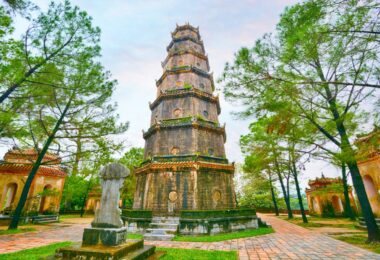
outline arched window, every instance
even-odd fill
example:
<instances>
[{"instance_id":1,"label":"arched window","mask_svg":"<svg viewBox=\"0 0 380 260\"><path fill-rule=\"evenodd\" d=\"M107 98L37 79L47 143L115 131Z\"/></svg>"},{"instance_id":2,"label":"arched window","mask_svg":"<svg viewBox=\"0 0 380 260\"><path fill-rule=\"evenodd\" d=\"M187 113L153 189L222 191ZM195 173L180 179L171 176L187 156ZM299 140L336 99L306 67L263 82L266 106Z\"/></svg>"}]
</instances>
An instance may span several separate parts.
<instances>
[{"instance_id":1,"label":"arched window","mask_svg":"<svg viewBox=\"0 0 380 260\"><path fill-rule=\"evenodd\" d=\"M172 147L171 152L172 155L176 155L179 154L179 150L180 151L178 147Z\"/></svg>"},{"instance_id":2,"label":"arched window","mask_svg":"<svg viewBox=\"0 0 380 260\"><path fill-rule=\"evenodd\" d=\"M343 205L341 200L338 196L334 195L333 197L332 195L332 203L334 210L335 213L339 214L343 212Z\"/></svg>"},{"instance_id":3,"label":"arched window","mask_svg":"<svg viewBox=\"0 0 380 260\"><path fill-rule=\"evenodd\" d=\"M203 116L207 119L209 115L208 111L206 110L203 111Z\"/></svg>"},{"instance_id":4,"label":"arched window","mask_svg":"<svg viewBox=\"0 0 380 260\"><path fill-rule=\"evenodd\" d=\"M42 195L40 204L40 208L39 212L42 213L46 210L50 209L49 208L49 204L50 200L49 196L44 194L45 195ZM45 192L52 189L52 186L49 184L45 185L45 186L43 190L43 192Z\"/></svg>"},{"instance_id":5,"label":"arched window","mask_svg":"<svg viewBox=\"0 0 380 260\"><path fill-rule=\"evenodd\" d=\"M181 81L176 81L176 86L179 87L183 85L183 82Z\"/></svg>"},{"instance_id":6,"label":"arched window","mask_svg":"<svg viewBox=\"0 0 380 260\"><path fill-rule=\"evenodd\" d=\"M180 117L182 114L182 110L179 108L177 108L173 110L173 115L176 117Z\"/></svg>"},{"instance_id":7,"label":"arched window","mask_svg":"<svg viewBox=\"0 0 380 260\"><path fill-rule=\"evenodd\" d=\"M213 156L214 154L214 149L210 148L208 150L208 155Z\"/></svg>"},{"instance_id":8,"label":"arched window","mask_svg":"<svg viewBox=\"0 0 380 260\"><path fill-rule=\"evenodd\" d=\"M200 87L201 89L205 89L205 85L202 83L200 83Z\"/></svg>"},{"instance_id":9,"label":"arched window","mask_svg":"<svg viewBox=\"0 0 380 260\"><path fill-rule=\"evenodd\" d=\"M17 191L17 187L18 187L16 183L9 183L6 187L5 197L3 201L4 201L3 208L7 208L11 206L15 199L15 198Z\"/></svg>"}]
</instances>

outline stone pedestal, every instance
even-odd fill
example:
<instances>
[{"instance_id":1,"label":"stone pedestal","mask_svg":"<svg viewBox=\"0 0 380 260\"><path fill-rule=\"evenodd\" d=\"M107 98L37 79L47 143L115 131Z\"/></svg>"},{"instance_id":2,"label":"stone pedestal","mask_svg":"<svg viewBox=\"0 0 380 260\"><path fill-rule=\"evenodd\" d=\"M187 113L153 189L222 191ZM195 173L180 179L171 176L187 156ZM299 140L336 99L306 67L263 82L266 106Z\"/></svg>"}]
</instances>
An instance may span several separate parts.
<instances>
[{"instance_id":1,"label":"stone pedestal","mask_svg":"<svg viewBox=\"0 0 380 260\"><path fill-rule=\"evenodd\" d=\"M165 253L161 252L155 252L155 246L144 245L143 240L127 240L126 242L117 246L104 246L100 245L96 246L75 246L60 248L54 259L70 259L93 260L100 260L108 259L106 260L123 259L134 259L139 260L145 259L151 256L155 259L158 259Z\"/></svg>"},{"instance_id":2,"label":"stone pedestal","mask_svg":"<svg viewBox=\"0 0 380 260\"><path fill-rule=\"evenodd\" d=\"M155 246L144 245L143 240L126 240L127 228L123 227L123 223L120 217L120 212L118 205L120 194L119 190L121 187L125 178L129 175L129 171L121 164L113 163L104 167L99 173L102 186L102 193L100 207L95 213L95 219L91 224L92 228L85 228L82 239L82 245L67 247L59 249L53 259L103 260L126 259L142 260L154 255L154 259L159 259L165 252L155 252Z\"/></svg>"},{"instance_id":3,"label":"stone pedestal","mask_svg":"<svg viewBox=\"0 0 380 260\"><path fill-rule=\"evenodd\" d=\"M122 227L124 228L85 228L84 231L82 241L82 245L86 246L89 245L94 245L115 246L120 245L126 241L127 227Z\"/></svg>"}]
</instances>

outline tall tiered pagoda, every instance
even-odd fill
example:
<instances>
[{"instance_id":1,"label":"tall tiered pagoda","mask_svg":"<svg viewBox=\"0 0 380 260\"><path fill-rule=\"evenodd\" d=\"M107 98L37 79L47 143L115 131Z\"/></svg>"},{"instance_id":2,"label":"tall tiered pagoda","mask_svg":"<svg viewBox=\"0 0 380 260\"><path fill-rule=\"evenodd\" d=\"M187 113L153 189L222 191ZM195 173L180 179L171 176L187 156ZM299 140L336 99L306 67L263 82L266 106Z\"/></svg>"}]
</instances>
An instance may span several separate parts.
<instances>
[{"instance_id":1,"label":"tall tiered pagoda","mask_svg":"<svg viewBox=\"0 0 380 260\"><path fill-rule=\"evenodd\" d=\"M137 182L133 208L151 210L155 213L162 213L175 214L182 210L196 210L229 209L236 207L235 194L233 181L234 171L234 164L229 164L225 156L224 144L226 140L225 128L219 124L218 117L220 113L220 106L218 97L213 95L214 83L208 60L198 29L187 24L182 26L177 26L172 35L172 39L167 48L168 55L162 63L163 73L160 79L156 81L157 91L157 99L149 105L152 112L150 128L142 134L145 140L145 162L136 171Z\"/></svg>"}]
</instances>

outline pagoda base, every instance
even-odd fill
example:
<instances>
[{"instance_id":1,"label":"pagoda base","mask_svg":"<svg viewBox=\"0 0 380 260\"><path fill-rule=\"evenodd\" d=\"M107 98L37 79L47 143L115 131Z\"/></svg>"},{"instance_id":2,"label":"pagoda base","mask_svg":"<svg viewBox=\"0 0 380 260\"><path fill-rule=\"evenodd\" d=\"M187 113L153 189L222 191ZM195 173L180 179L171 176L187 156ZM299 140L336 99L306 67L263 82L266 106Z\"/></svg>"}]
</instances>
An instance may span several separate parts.
<instances>
[{"instance_id":1,"label":"pagoda base","mask_svg":"<svg viewBox=\"0 0 380 260\"><path fill-rule=\"evenodd\" d=\"M154 215L169 216L178 216L180 210L213 210L232 209L236 208L236 198L233 181L234 173L234 166L230 164L198 161L182 161L180 162L152 162L136 170L136 178L137 178L133 209L136 210L152 210Z\"/></svg>"}]
</instances>

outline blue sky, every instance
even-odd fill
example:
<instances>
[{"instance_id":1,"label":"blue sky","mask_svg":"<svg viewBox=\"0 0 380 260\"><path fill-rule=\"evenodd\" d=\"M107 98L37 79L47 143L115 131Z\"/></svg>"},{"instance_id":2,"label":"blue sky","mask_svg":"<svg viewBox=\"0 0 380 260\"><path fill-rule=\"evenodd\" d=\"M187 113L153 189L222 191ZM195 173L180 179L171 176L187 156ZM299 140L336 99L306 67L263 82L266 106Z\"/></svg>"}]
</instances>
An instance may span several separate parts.
<instances>
[{"instance_id":1,"label":"blue sky","mask_svg":"<svg viewBox=\"0 0 380 260\"><path fill-rule=\"evenodd\" d=\"M149 128L150 111L148 105L149 101L154 101L156 94L155 80L161 76L162 70L160 63L166 56L166 47L170 41L170 32L175 29L176 24L181 25L188 22L194 26L199 26L200 31L215 79L221 75L225 62L233 60L234 54L242 46L252 46L256 40L265 33L273 31L281 13L286 6L299 2L294 0L248 0L230 1L224 0L192 1L156 0L133 1L111 0L106 1L94 0L76 0L71 2L87 12L93 17L93 23L102 29L102 61L105 66L119 82L113 100L118 103L118 110L121 120L130 122L130 128L122 138L127 140L129 146L144 146L144 141L141 130ZM226 122L227 137L226 148L227 157L232 161L242 162L243 158L238 144L240 135L247 133L249 121L235 120L230 113L239 109L224 101L220 92L222 112L220 116L220 123ZM318 176L323 172L327 176L338 175L337 171L323 162L314 162L308 165L301 182L304 188L308 178ZM43 9L47 8L48 1L33 1ZM23 24L20 20L17 24L17 31L22 31Z\"/></svg>"}]
</instances>

